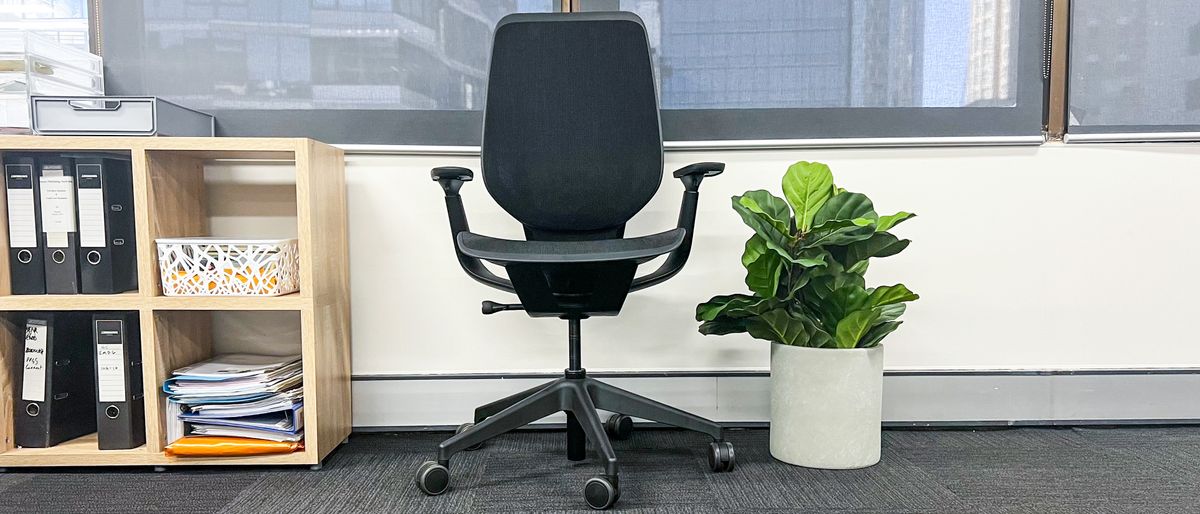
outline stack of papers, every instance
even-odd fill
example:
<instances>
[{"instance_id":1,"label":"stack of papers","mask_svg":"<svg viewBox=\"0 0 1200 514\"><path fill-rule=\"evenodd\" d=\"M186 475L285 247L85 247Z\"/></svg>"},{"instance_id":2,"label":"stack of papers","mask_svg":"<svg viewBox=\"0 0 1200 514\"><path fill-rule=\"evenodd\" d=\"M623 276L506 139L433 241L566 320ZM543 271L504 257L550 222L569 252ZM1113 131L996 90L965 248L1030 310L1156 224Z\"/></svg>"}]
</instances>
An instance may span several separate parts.
<instances>
[{"instance_id":1,"label":"stack of papers","mask_svg":"<svg viewBox=\"0 0 1200 514\"><path fill-rule=\"evenodd\" d=\"M182 435L236 436L279 441L300 441L303 437L303 398L301 357L297 355L280 357L248 354L227 354L175 370L172 377L164 382L163 389L168 395L168 402L178 405L176 423L183 426Z\"/></svg>"},{"instance_id":2,"label":"stack of papers","mask_svg":"<svg viewBox=\"0 0 1200 514\"><path fill-rule=\"evenodd\" d=\"M180 418L191 425L191 434L202 435L243 437L294 442L303 439L303 406L297 406L294 410L277 411L254 415L230 417L215 416L211 412L182 414Z\"/></svg>"}]
</instances>

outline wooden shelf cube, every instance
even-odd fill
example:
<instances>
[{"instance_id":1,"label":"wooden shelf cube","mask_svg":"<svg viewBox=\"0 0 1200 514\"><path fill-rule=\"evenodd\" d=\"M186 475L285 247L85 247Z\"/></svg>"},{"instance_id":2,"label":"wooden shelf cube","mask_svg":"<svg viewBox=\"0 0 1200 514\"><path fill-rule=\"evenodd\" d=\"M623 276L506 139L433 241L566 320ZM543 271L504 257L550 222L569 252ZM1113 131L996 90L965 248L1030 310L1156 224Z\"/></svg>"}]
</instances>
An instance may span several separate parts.
<instances>
[{"instance_id":1,"label":"wooden shelf cube","mask_svg":"<svg viewBox=\"0 0 1200 514\"><path fill-rule=\"evenodd\" d=\"M187 138L0 136L0 151L100 151L129 153L133 163L139 291L115 295L11 295L7 245L7 205L0 210L0 313L8 313L0 323L0 454L0 466L207 465L317 464L349 435L351 422L349 272L346 192L343 151L319 142L300 138ZM305 450L291 454L224 458L175 458L164 455L165 429L161 383L174 369L212 356L212 316L226 311L293 311L299 313L300 352L303 357L305 398ZM147 445L133 450L98 450L95 433L45 449L14 448L12 439L14 407L19 396L21 344L14 321L24 311L105 311L138 311L141 318ZM161 295L155 238L210 236L209 189L205 183L205 164L222 160L294 162L296 234L300 253L300 292L278 297L167 297ZM285 201L292 188L272 188L275 201Z\"/></svg>"}]
</instances>

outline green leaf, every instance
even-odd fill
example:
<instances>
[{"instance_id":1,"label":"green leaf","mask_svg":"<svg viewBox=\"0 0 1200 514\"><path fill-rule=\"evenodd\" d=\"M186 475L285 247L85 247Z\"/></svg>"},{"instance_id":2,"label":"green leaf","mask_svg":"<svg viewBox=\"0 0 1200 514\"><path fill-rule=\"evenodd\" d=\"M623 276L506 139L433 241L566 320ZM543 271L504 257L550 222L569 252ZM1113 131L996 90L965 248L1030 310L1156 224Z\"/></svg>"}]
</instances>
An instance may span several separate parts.
<instances>
[{"instance_id":1,"label":"green leaf","mask_svg":"<svg viewBox=\"0 0 1200 514\"><path fill-rule=\"evenodd\" d=\"M838 323L835 335L835 341L838 348L855 348L858 344L859 340L863 338L877 320L880 314L879 310L871 309L863 309L851 312Z\"/></svg>"},{"instance_id":2,"label":"green leaf","mask_svg":"<svg viewBox=\"0 0 1200 514\"><path fill-rule=\"evenodd\" d=\"M856 263L850 267L846 269L846 272L854 274L863 275L865 274L868 268L869 261L864 259Z\"/></svg>"},{"instance_id":3,"label":"green leaf","mask_svg":"<svg viewBox=\"0 0 1200 514\"><path fill-rule=\"evenodd\" d=\"M809 330L809 337L806 346L816 348L831 348L835 346L834 338L825 331L811 323L806 321L806 329Z\"/></svg>"},{"instance_id":4,"label":"green leaf","mask_svg":"<svg viewBox=\"0 0 1200 514\"><path fill-rule=\"evenodd\" d=\"M776 225L777 220L763 212L757 212L740 201L744 197L732 196L732 205L735 211L739 213L744 223L752 228L757 235L761 237L765 245L785 259L791 259L791 254L788 248L790 237L787 233L779 230ZM756 208L762 207L756 202L749 202Z\"/></svg>"},{"instance_id":5,"label":"green leaf","mask_svg":"<svg viewBox=\"0 0 1200 514\"><path fill-rule=\"evenodd\" d=\"M860 342L859 347L864 348L870 348L878 345L884 337L894 331L903 322L897 321L893 321L875 325L865 334Z\"/></svg>"},{"instance_id":6,"label":"green leaf","mask_svg":"<svg viewBox=\"0 0 1200 514\"><path fill-rule=\"evenodd\" d=\"M752 212L767 216L774 227L785 235L790 232L791 211L786 201L773 195L764 189L745 192L737 201Z\"/></svg>"},{"instance_id":7,"label":"green leaf","mask_svg":"<svg viewBox=\"0 0 1200 514\"><path fill-rule=\"evenodd\" d=\"M826 202L816 214L813 220L813 225L817 230L824 224L830 221L851 220L857 219L875 221L878 217L873 209L873 205L870 199L864 194L847 192L835 195Z\"/></svg>"},{"instance_id":8,"label":"green leaf","mask_svg":"<svg viewBox=\"0 0 1200 514\"><path fill-rule=\"evenodd\" d=\"M876 232L867 239L849 244L841 255L840 262L848 268L854 267L858 262L865 262L868 258L877 257L886 257L897 254L903 250L910 244L910 240L900 240L890 233L882 232Z\"/></svg>"},{"instance_id":9,"label":"green leaf","mask_svg":"<svg viewBox=\"0 0 1200 514\"><path fill-rule=\"evenodd\" d=\"M881 311L881 313L879 318L876 323L877 325L883 323L895 321L905 312L907 306L903 303L896 303L877 308Z\"/></svg>"},{"instance_id":10,"label":"green leaf","mask_svg":"<svg viewBox=\"0 0 1200 514\"><path fill-rule=\"evenodd\" d=\"M920 297L902 284L898 284L893 286L881 286L874 289L867 298L866 306L871 307L879 307L887 305L917 300Z\"/></svg>"},{"instance_id":11,"label":"green leaf","mask_svg":"<svg viewBox=\"0 0 1200 514\"><path fill-rule=\"evenodd\" d=\"M791 261L806 268L821 267L827 266L828 262L826 256L829 254L820 248L807 248L798 252L796 257Z\"/></svg>"},{"instance_id":12,"label":"green leaf","mask_svg":"<svg viewBox=\"0 0 1200 514\"><path fill-rule=\"evenodd\" d=\"M865 281L862 276L845 272L829 275L821 275L815 276L810 279L811 290L819 297L824 297L831 293L837 289L849 285L856 285L860 287L865 287Z\"/></svg>"},{"instance_id":13,"label":"green leaf","mask_svg":"<svg viewBox=\"0 0 1200 514\"><path fill-rule=\"evenodd\" d=\"M856 284L847 284L821 296L816 294L805 296L803 305L807 308L809 317L820 324L828 333L835 333L839 322L851 312L864 308L869 292L860 285Z\"/></svg>"},{"instance_id":14,"label":"green leaf","mask_svg":"<svg viewBox=\"0 0 1200 514\"><path fill-rule=\"evenodd\" d=\"M783 260L777 253L768 248L764 240L756 234L747 240L741 262L747 271L745 282L749 289L760 296L769 298L775 296L778 289L780 277L783 267Z\"/></svg>"},{"instance_id":15,"label":"green leaf","mask_svg":"<svg viewBox=\"0 0 1200 514\"><path fill-rule=\"evenodd\" d=\"M746 332L746 319L735 319L722 317L716 320L708 321L701 324L699 328L699 332L704 335L725 335L735 333L742 333Z\"/></svg>"},{"instance_id":16,"label":"green leaf","mask_svg":"<svg viewBox=\"0 0 1200 514\"><path fill-rule=\"evenodd\" d=\"M869 306L868 304L869 292L864 288L856 284L849 284L838 288L825 298L823 300L823 306L833 320L841 320L850 313Z\"/></svg>"},{"instance_id":17,"label":"green leaf","mask_svg":"<svg viewBox=\"0 0 1200 514\"><path fill-rule=\"evenodd\" d=\"M739 319L751 317L759 315L776 307L777 303L768 298L764 298L757 302L753 302L733 305L727 308L722 314L725 317Z\"/></svg>"},{"instance_id":18,"label":"green leaf","mask_svg":"<svg viewBox=\"0 0 1200 514\"><path fill-rule=\"evenodd\" d=\"M764 302L767 299L751 296L738 294L734 295L716 296L712 298L707 302L698 305L696 309L696 321L712 321L722 314L729 315L729 312L744 312L745 309Z\"/></svg>"},{"instance_id":19,"label":"green leaf","mask_svg":"<svg viewBox=\"0 0 1200 514\"><path fill-rule=\"evenodd\" d=\"M846 272L845 268L835 260L831 260L826 267L812 269L809 286L806 290L806 294L810 294L823 299L837 289L849 285L856 285L860 287L865 287L865 281L861 275Z\"/></svg>"},{"instance_id":20,"label":"green leaf","mask_svg":"<svg viewBox=\"0 0 1200 514\"><path fill-rule=\"evenodd\" d=\"M809 248L832 245L848 245L860 241L869 239L875 232L874 227L870 224L870 220L866 218L858 218L851 220L835 220L827 222L804 235L801 241L802 247Z\"/></svg>"},{"instance_id":21,"label":"green leaf","mask_svg":"<svg viewBox=\"0 0 1200 514\"><path fill-rule=\"evenodd\" d=\"M833 194L833 179L832 174L828 166L822 163L800 161L790 166L784 176L782 185L784 194L794 212L797 226L801 233L808 232L812 226L813 220L819 210Z\"/></svg>"},{"instance_id":22,"label":"green leaf","mask_svg":"<svg viewBox=\"0 0 1200 514\"><path fill-rule=\"evenodd\" d=\"M792 271L792 275L788 277L786 296L780 301L789 301L796 297L797 293L807 285L811 279L812 273L803 269L797 268L790 268Z\"/></svg>"},{"instance_id":23,"label":"green leaf","mask_svg":"<svg viewBox=\"0 0 1200 514\"><path fill-rule=\"evenodd\" d=\"M894 214L879 217L876 227L877 232L883 232L888 230L906 220L916 217L916 215L908 212L901 211Z\"/></svg>"},{"instance_id":24,"label":"green leaf","mask_svg":"<svg viewBox=\"0 0 1200 514\"><path fill-rule=\"evenodd\" d=\"M747 324L748 333L753 337L790 345L803 346L809 336L802 320L791 316L783 309L776 309L767 312L755 318L751 318Z\"/></svg>"},{"instance_id":25,"label":"green leaf","mask_svg":"<svg viewBox=\"0 0 1200 514\"><path fill-rule=\"evenodd\" d=\"M747 268L760 259L763 255L775 253L768 248L765 240L756 233L749 238L745 244L742 256L742 265Z\"/></svg>"}]
</instances>

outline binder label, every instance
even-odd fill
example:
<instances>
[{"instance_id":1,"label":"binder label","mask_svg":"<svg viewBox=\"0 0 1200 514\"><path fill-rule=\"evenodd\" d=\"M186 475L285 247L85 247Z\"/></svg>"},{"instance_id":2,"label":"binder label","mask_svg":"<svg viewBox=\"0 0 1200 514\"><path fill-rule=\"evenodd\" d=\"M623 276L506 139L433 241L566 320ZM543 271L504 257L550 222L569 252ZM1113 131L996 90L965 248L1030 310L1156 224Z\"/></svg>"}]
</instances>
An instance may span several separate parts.
<instances>
[{"instance_id":1,"label":"binder label","mask_svg":"<svg viewBox=\"0 0 1200 514\"><path fill-rule=\"evenodd\" d=\"M38 246L37 241L34 194L32 189L15 189L10 186L7 192L9 224L10 248L34 248Z\"/></svg>"},{"instance_id":2,"label":"binder label","mask_svg":"<svg viewBox=\"0 0 1200 514\"><path fill-rule=\"evenodd\" d=\"M23 367L22 392L21 397L23 401L45 402L46 357L48 330L45 320L29 320L26 325L25 332L25 346Z\"/></svg>"},{"instance_id":3,"label":"binder label","mask_svg":"<svg viewBox=\"0 0 1200 514\"><path fill-rule=\"evenodd\" d=\"M106 247L105 214L105 206L102 189L94 188L83 188L82 184L86 176L80 176L81 186L78 193L80 247L101 248Z\"/></svg>"},{"instance_id":4,"label":"binder label","mask_svg":"<svg viewBox=\"0 0 1200 514\"><path fill-rule=\"evenodd\" d=\"M98 398L100 402L126 402L126 393L124 371L124 364L123 345L118 343L97 344L98 390Z\"/></svg>"},{"instance_id":5,"label":"binder label","mask_svg":"<svg viewBox=\"0 0 1200 514\"><path fill-rule=\"evenodd\" d=\"M75 198L74 178L67 176L42 176L40 180L41 190L43 231L47 233L71 233L76 231Z\"/></svg>"}]
</instances>

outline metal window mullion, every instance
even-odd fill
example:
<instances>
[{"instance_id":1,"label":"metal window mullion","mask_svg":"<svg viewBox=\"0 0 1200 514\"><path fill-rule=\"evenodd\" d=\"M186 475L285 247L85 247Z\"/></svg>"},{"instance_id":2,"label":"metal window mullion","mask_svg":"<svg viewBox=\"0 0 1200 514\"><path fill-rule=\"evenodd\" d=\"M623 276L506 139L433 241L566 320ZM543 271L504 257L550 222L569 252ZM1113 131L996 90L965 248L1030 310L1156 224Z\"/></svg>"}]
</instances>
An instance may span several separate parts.
<instances>
[{"instance_id":1,"label":"metal window mullion","mask_svg":"<svg viewBox=\"0 0 1200 514\"><path fill-rule=\"evenodd\" d=\"M1049 80L1047 100L1047 134L1051 140L1062 140L1067 131L1067 107L1069 28L1070 0L1046 0L1052 3L1050 32L1047 36L1050 44Z\"/></svg>"}]
</instances>

